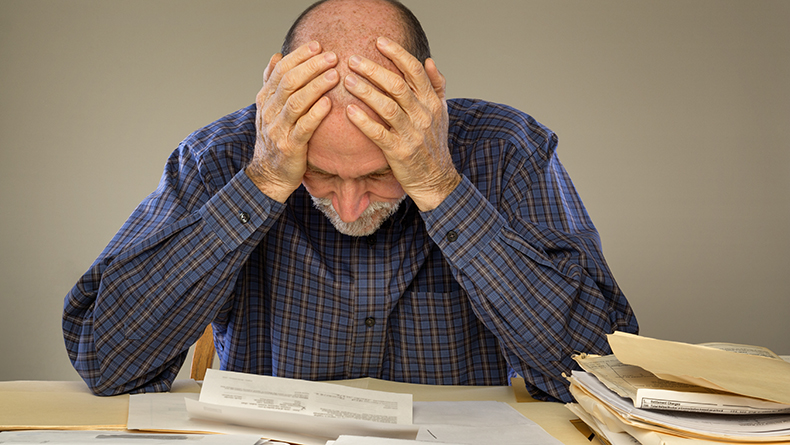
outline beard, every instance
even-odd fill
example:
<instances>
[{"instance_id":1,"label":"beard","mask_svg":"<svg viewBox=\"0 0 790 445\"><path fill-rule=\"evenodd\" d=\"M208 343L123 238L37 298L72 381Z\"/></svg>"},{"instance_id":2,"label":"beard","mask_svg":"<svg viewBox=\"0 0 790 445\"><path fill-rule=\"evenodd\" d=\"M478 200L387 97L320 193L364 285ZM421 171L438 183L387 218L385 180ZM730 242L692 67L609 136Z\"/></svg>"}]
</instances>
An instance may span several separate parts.
<instances>
[{"instance_id":1,"label":"beard","mask_svg":"<svg viewBox=\"0 0 790 445\"><path fill-rule=\"evenodd\" d=\"M368 207L364 210L357 220L350 222L344 222L334 208L331 199L327 198L318 198L311 195L314 207L320 211L327 217L338 232L350 236L360 237L369 235L373 233L392 215L396 212L406 196L405 193L398 201L393 203L385 202L371 202Z\"/></svg>"}]
</instances>

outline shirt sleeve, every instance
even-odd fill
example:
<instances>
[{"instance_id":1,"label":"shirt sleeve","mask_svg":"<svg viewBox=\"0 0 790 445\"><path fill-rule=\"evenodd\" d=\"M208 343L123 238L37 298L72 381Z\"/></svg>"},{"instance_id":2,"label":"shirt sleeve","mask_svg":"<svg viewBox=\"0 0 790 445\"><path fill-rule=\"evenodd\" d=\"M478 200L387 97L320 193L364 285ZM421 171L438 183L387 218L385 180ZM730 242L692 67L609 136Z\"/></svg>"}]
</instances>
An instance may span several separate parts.
<instances>
[{"instance_id":1,"label":"shirt sleeve","mask_svg":"<svg viewBox=\"0 0 790 445\"><path fill-rule=\"evenodd\" d=\"M95 262L65 298L62 328L67 351L74 367L94 393L101 395L169 390L190 348L230 296L241 266L285 206L262 194L248 177L238 159L219 160L216 154L201 160L186 145L182 145L169 159L157 190L139 205Z\"/></svg>"},{"instance_id":2,"label":"shirt sleeve","mask_svg":"<svg viewBox=\"0 0 790 445\"><path fill-rule=\"evenodd\" d=\"M571 356L578 352L609 354L606 334L619 330L638 332L636 318L614 279L602 255L598 233L589 218L565 170L553 153L547 160L526 159L515 165L504 166L499 179L505 182L500 195L487 197L465 176L454 192L437 208L423 214L428 232L452 267L456 279L467 292L476 315L499 340L507 361L526 381L531 393L538 398L572 401L563 373L569 374L575 366Z\"/></svg>"}]
</instances>

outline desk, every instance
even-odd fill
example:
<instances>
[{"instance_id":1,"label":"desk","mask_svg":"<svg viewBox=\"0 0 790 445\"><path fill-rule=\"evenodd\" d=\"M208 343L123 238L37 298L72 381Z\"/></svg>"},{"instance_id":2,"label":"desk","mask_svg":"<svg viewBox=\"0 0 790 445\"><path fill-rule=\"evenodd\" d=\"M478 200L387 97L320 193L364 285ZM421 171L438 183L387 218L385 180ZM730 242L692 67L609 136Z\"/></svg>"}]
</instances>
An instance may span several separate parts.
<instances>
[{"instance_id":1,"label":"desk","mask_svg":"<svg viewBox=\"0 0 790 445\"><path fill-rule=\"evenodd\" d=\"M125 430L127 421L129 396L99 397L91 394L84 382L17 381L0 382L0 430L39 429L68 429ZM493 400L508 403L523 415L536 423L566 445L601 445L597 440L590 442L569 421L577 418L561 404L533 401L523 388L523 383L515 381L513 387L449 386L440 386L409 384L367 378L335 383L386 391L413 394L414 401L470 401ZM200 387L196 382L189 380L179 380L173 385L172 392L200 392Z\"/></svg>"}]
</instances>

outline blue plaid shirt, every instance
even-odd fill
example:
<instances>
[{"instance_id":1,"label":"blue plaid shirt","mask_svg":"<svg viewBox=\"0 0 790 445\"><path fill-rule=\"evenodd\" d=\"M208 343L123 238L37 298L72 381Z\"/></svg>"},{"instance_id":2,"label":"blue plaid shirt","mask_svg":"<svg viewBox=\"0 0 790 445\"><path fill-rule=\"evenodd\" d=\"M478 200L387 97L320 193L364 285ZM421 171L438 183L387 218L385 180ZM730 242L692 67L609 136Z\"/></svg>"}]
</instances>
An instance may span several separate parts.
<instances>
[{"instance_id":1,"label":"blue plaid shirt","mask_svg":"<svg viewBox=\"0 0 790 445\"><path fill-rule=\"evenodd\" d=\"M503 385L515 372L525 377L529 391L537 398L571 400L563 374L574 368L573 352L610 353L605 335L615 330L637 331L637 321L604 260L597 233L556 153L557 136L524 113L508 107L481 101L461 99L449 101L451 154L463 181L437 209L423 213L407 198L399 210L372 236L351 237L338 233L313 204L302 186L282 205L261 193L243 171L253 155L255 106L239 110L190 135L169 158L158 188L139 205L102 253L64 300L63 333L73 366L97 395L168 390L192 345L211 322L222 369L312 380L370 377L415 383L453 385Z\"/></svg>"}]
</instances>

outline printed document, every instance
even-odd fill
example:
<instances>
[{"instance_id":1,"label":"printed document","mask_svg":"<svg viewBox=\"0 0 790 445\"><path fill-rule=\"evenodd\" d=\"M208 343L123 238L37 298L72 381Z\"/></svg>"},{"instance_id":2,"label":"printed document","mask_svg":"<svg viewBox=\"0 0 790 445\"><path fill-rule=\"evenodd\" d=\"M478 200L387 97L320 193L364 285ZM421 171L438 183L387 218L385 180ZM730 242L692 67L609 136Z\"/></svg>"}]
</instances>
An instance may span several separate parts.
<instances>
[{"instance_id":1,"label":"printed document","mask_svg":"<svg viewBox=\"0 0 790 445\"><path fill-rule=\"evenodd\" d=\"M416 437L419 428L412 424L412 395L391 393L337 385L326 383L248 374L208 369L198 401L185 399L190 417L252 427L283 431L327 439L337 438L341 434L347 434L412 439Z\"/></svg>"}]
</instances>

